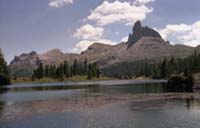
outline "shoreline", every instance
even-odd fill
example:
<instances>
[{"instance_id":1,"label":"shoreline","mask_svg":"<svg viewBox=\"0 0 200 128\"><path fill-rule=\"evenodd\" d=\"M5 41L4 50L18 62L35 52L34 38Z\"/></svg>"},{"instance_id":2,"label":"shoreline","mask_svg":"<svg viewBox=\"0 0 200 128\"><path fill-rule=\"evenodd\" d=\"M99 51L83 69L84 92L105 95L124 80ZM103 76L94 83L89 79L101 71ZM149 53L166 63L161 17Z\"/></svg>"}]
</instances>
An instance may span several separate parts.
<instances>
[{"instance_id":1,"label":"shoreline","mask_svg":"<svg viewBox=\"0 0 200 128\"><path fill-rule=\"evenodd\" d=\"M11 83L11 84L26 83L47 83L62 82L83 82L98 81L102 81L109 80L107 81L118 80L153 80L155 79L153 79L149 77L143 77L143 76L135 78L129 79L120 79L111 77L107 77L103 76L99 78L97 78L87 79L87 76L74 76L72 77L68 77L67 79L67 77L62 80L61 80L54 78L47 78L47 77L40 79L31 80L31 78L26 78L20 77L22 78L17 78L16 80L12 80ZM156 80L160 80L161 79L156 79Z\"/></svg>"}]
</instances>

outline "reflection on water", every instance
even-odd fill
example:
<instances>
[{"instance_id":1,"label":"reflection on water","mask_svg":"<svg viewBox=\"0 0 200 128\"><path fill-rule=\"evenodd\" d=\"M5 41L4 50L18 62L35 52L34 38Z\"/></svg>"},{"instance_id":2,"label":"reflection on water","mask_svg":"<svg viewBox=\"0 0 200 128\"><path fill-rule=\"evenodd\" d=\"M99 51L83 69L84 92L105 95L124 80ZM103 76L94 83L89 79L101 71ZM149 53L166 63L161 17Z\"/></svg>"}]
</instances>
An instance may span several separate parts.
<instances>
[{"instance_id":1,"label":"reflection on water","mask_svg":"<svg viewBox=\"0 0 200 128\"><path fill-rule=\"evenodd\" d=\"M200 122L200 97L199 93L170 93L166 92L161 83L155 82L146 83L138 82L124 81L121 84L118 80L115 85L114 81L106 83L104 80L105 86L103 83L99 84L95 83L78 85L78 84L63 85L54 84L57 86L46 84L41 86L37 85L18 85L7 88L2 88L6 91L1 91L0 98L0 128L36 128L40 127L45 128L112 128L110 127L117 128L161 128L159 127L168 128L174 127L179 128L195 128L200 127L199 120Z\"/></svg>"}]
</instances>

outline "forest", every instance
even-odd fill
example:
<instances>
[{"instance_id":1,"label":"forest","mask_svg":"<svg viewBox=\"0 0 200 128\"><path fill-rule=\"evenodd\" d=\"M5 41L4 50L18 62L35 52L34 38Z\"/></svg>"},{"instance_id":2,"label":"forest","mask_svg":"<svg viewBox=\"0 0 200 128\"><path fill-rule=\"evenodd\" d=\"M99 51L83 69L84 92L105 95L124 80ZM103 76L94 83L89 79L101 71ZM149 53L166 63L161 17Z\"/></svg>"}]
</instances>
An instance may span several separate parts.
<instances>
[{"instance_id":1,"label":"forest","mask_svg":"<svg viewBox=\"0 0 200 128\"><path fill-rule=\"evenodd\" d=\"M127 79L135 77L143 76L150 77L154 79L168 78L173 74L180 74L182 73L187 76L195 73L200 72L200 54L197 54L197 52L194 52L193 54L185 58L174 58L173 56L170 58L166 58L166 57L162 60L158 62L156 62L152 60L148 60L133 62L126 62L112 65L103 69L102 70L103 74L110 77L114 77L122 79Z\"/></svg>"},{"instance_id":2,"label":"forest","mask_svg":"<svg viewBox=\"0 0 200 128\"><path fill-rule=\"evenodd\" d=\"M65 61L58 66L54 65L46 65L44 66L41 62L38 67L33 71L32 80L39 79L41 79L45 77L48 78L58 79L62 80L66 77L71 77L79 75L82 76L87 75L87 79L91 79L95 77L99 78L100 76L100 70L96 63L89 64L86 58L84 61L85 62L79 62L75 59L73 63L71 64L70 64L66 61Z\"/></svg>"}]
</instances>

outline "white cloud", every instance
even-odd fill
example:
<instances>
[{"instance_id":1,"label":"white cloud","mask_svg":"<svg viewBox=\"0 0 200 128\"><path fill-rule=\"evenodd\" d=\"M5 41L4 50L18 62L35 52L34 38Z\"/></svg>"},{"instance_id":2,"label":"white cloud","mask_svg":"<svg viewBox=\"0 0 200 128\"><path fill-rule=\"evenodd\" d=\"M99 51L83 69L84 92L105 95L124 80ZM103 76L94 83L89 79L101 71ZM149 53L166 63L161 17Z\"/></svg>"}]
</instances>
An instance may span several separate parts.
<instances>
[{"instance_id":1,"label":"white cloud","mask_svg":"<svg viewBox=\"0 0 200 128\"><path fill-rule=\"evenodd\" d=\"M167 25L166 28L159 30L160 33L164 39L166 39L168 35L177 35L175 34L186 32L191 30L191 26L185 24L181 24L177 25L173 24L175 25Z\"/></svg>"},{"instance_id":2,"label":"white cloud","mask_svg":"<svg viewBox=\"0 0 200 128\"><path fill-rule=\"evenodd\" d=\"M47 4L51 7L53 7L58 8L63 7L70 4L73 4L74 0L52 0Z\"/></svg>"},{"instance_id":3,"label":"white cloud","mask_svg":"<svg viewBox=\"0 0 200 128\"><path fill-rule=\"evenodd\" d=\"M183 44L191 46L195 46L200 45L200 21L196 22L190 25L184 24L179 24L167 25L164 29L160 29L159 31L163 38L171 41L175 43L176 44Z\"/></svg>"},{"instance_id":4,"label":"white cloud","mask_svg":"<svg viewBox=\"0 0 200 128\"><path fill-rule=\"evenodd\" d=\"M102 39L98 40L83 40L76 44L75 47L70 51L74 52L79 53L86 50L89 46L93 44L98 42L99 43L113 45L117 44L116 43L106 39Z\"/></svg>"},{"instance_id":5,"label":"white cloud","mask_svg":"<svg viewBox=\"0 0 200 128\"><path fill-rule=\"evenodd\" d=\"M74 34L74 36L80 39L89 40L93 40L100 39L102 37L104 30L103 28L99 27L95 27L91 25L87 24L83 26L78 29L77 30Z\"/></svg>"},{"instance_id":6,"label":"white cloud","mask_svg":"<svg viewBox=\"0 0 200 128\"><path fill-rule=\"evenodd\" d=\"M128 40L128 36L126 36L120 39L122 40L119 42L127 42Z\"/></svg>"},{"instance_id":7,"label":"white cloud","mask_svg":"<svg viewBox=\"0 0 200 128\"><path fill-rule=\"evenodd\" d=\"M76 44L74 48L71 49L72 53L73 52L79 53L85 50L91 45L96 42L104 44L108 44L112 45L116 44L116 43L107 39L103 39L102 37L104 33L104 28L100 27L96 27L89 24L87 24L83 26L76 30L76 32L74 34L75 37L81 40Z\"/></svg>"},{"instance_id":8,"label":"white cloud","mask_svg":"<svg viewBox=\"0 0 200 128\"><path fill-rule=\"evenodd\" d=\"M103 26L117 22L121 22L126 24L127 25L132 25L138 20L143 20L145 19L147 14L153 11L153 8L150 8L144 5L137 5L130 3L132 2L127 2L113 1L115 2L104 1L104 2L93 10L92 10L90 15L86 18L89 20L94 21L99 25ZM144 0L143 1L143 3L148 3L146 2L148 1L144 2ZM140 2L142 2L141 0Z\"/></svg>"},{"instance_id":9,"label":"white cloud","mask_svg":"<svg viewBox=\"0 0 200 128\"><path fill-rule=\"evenodd\" d=\"M156 1L154 0L135 0L134 3L134 4L143 5L141 4L145 4Z\"/></svg>"}]
</instances>

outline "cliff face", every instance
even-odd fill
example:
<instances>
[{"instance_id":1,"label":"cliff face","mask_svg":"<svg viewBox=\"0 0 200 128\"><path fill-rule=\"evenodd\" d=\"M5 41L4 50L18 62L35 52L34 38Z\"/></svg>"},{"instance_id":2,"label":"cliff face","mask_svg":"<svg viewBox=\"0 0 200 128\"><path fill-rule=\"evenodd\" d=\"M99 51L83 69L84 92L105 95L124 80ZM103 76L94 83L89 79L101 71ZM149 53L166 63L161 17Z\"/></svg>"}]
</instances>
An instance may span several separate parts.
<instances>
[{"instance_id":1,"label":"cliff face","mask_svg":"<svg viewBox=\"0 0 200 128\"><path fill-rule=\"evenodd\" d=\"M133 29L132 34L130 34L127 42L117 44L113 46L100 43L95 43L87 48L89 49L84 51L80 54L75 54L63 53L58 49L54 49L40 55L35 52L32 52L27 54L23 54L14 58L10 65L10 68L13 74L18 74L21 72L29 71L30 73L39 63L43 63L44 65L48 64L52 64L57 65L65 61L72 63L75 58L79 61L84 61L85 58L90 62L97 62L101 67L105 67L115 63L131 61L136 61L140 60L153 59L158 60L164 57L172 57L170 56L179 57L185 57L193 53L195 50L200 53L200 47L195 48L183 45L172 45L167 41L163 40L159 33L152 29L148 27L143 27L139 21L135 23Z\"/></svg>"},{"instance_id":2,"label":"cliff face","mask_svg":"<svg viewBox=\"0 0 200 128\"><path fill-rule=\"evenodd\" d=\"M134 26L132 32L132 34L129 34L128 43L128 48L129 48L137 42L137 41L143 37L153 37L162 39L161 38L161 37L159 33L152 29L148 27L142 27L141 22L139 21L137 21Z\"/></svg>"},{"instance_id":3,"label":"cliff face","mask_svg":"<svg viewBox=\"0 0 200 128\"><path fill-rule=\"evenodd\" d=\"M11 61L11 65L15 65L20 64L18 65L22 64L20 65L28 64L33 65L37 65L37 62L39 58L38 59L38 54L34 51L33 51L29 53L24 53L18 56L15 56L13 60Z\"/></svg>"},{"instance_id":4,"label":"cliff face","mask_svg":"<svg viewBox=\"0 0 200 128\"><path fill-rule=\"evenodd\" d=\"M33 51L29 53L24 53L18 56L15 56L13 60L11 62L9 66L10 71L11 69L11 74L13 75L22 76L20 77L30 76L32 73L33 69L37 67L37 65L41 62L39 58L39 55L34 51Z\"/></svg>"}]
</instances>

